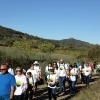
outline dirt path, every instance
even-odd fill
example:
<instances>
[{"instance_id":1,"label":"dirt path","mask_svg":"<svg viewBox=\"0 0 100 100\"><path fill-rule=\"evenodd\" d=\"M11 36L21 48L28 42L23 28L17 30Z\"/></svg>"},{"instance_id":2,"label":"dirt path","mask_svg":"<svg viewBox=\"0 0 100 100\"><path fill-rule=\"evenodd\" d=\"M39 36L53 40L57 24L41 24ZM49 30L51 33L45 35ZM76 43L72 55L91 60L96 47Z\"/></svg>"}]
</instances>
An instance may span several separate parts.
<instances>
[{"instance_id":1,"label":"dirt path","mask_svg":"<svg viewBox=\"0 0 100 100\"><path fill-rule=\"evenodd\" d=\"M34 100L48 100L47 87L47 85L46 84L38 86L38 90L36 92ZM73 97L69 95L69 91L67 81L66 83L66 91L61 93L60 95L57 95L57 100L68 100ZM85 84L77 84L76 87L76 96L78 94L81 89L85 87ZM91 80L90 85L92 85L94 83L98 80L98 76L93 76Z\"/></svg>"}]
</instances>

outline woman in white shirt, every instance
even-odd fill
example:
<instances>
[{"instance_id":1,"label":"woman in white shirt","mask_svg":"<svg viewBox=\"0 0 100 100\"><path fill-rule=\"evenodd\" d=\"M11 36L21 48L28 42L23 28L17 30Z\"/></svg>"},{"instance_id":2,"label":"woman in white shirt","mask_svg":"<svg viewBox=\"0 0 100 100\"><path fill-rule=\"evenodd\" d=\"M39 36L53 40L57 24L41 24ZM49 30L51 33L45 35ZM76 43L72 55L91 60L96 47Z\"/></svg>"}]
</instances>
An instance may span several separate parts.
<instances>
[{"instance_id":1,"label":"woman in white shirt","mask_svg":"<svg viewBox=\"0 0 100 100\"><path fill-rule=\"evenodd\" d=\"M30 69L27 70L26 74L26 76L28 72L31 72L32 73L32 77L33 75L36 79L36 85L35 83L36 87L37 90L37 84L38 74L36 70L35 71L34 66L35 65L31 64Z\"/></svg>"},{"instance_id":2,"label":"woman in white shirt","mask_svg":"<svg viewBox=\"0 0 100 100\"><path fill-rule=\"evenodd\" d=\"M73 94L75 94L75 86L76 78L77 72L76 74L75 68L72 68L74 67L70 65L69 80L69 87L70 95Z\"/></svg>"},{"instance_id":3,"label":"woman in white shirt","mask_svg":"<svg viewBox=\"0 0 100 100\"><path fill-rule=\"evenodd\" d=\"M47 66L45 68L45 79L47 82L47 77L49 74L49 70L52 69L52 63L50 61Z\"/></svg>"},{"instance_id":4,"label":"woman in white shirt","mask_svg":"<svg viewBox=\"0 0 100 100\"><path fill-rule=\"evenodd\" d=\"M54 100L56 100L56 82L57 82L57 80L58 79L57 76L54 74L54 69L53 68L52 69L50 69L50 75L47 76L47 83L48 83L48 96L49 96L49 100L51 100L51 98L53 97ZM51 96L53 96L51 97Z\"/></svg>"},{"instance_id":5,"label":"woman in white shirt","mask_svg":"<svg viewBox=\"0 0 100 100\"><path fill-rule=\"evenodd\" d=\"M58 79L59 77L59 73L58 66L56 62L53 63L54 73L57 77ZM59 80L56 84L57 88L59 85Z\"/></svg>"},{"instance_id":6,"label":"woman in white shirt","mask_svg":"<svg viewBox=\"0 0 100 100\"><path fill-rule=\"evenodd\" d=\"M16 79L16 88L14 94L14 100L24 100L24 93L26 92L27 86L27 82L26 77L23 73L23 71L21 67L17 67L16 70L15 81Z\"/></svg>"}]
</instances>

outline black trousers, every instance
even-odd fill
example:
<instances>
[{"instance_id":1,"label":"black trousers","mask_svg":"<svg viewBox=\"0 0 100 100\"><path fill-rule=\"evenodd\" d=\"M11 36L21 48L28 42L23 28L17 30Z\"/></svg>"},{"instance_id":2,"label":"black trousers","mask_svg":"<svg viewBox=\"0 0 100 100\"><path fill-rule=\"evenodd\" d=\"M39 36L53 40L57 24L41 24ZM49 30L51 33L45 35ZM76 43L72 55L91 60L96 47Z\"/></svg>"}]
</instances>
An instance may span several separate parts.
<instances>
[{"instance_id":1,"label":"black trousers","mask_svg":"<svg viewBox=\"0 0 100 100\"><path fill-rule=\"evenodd\" d=\"M85 83L84 75L85 74L81 73L81 83Z\"/></svg>"},{"instance_id":2,"label":"black trousers","mask_svg":"<svg viewBox=\"0 0 100 100\"><path fill-rule=\"evenodd\" d=\"M53 89L54 88L49 88L48 86L48 94L49 100L53 99L52 98L52 96L54 100L56 100L56 93L53 93L54 90L55 92L55 88Z\"/></svg>"},{"instance_id":3,"label":"black trousers","mask_svg":"<svg viewBox=\"0 0 100 100\"><path fill-rule=\"evenodd\" d=\"M24 97L23 99L24 95L15 95L14 98L14 100L24 100Z\"/></svg>"},{"instance_id":4,"label":"black trousers","mask_svg":"<svg viewBox=\"0 0 100 100\"><path fill-rule=\"evenodd\" d=\"M29 97L29 100L32 100L32 98L34 94L34 90L32 90L33 86L28 86L26 97L26 100L28 100ZM29 92L30 92L30 93L29 94Z\"/></svg>"}]
</instances>

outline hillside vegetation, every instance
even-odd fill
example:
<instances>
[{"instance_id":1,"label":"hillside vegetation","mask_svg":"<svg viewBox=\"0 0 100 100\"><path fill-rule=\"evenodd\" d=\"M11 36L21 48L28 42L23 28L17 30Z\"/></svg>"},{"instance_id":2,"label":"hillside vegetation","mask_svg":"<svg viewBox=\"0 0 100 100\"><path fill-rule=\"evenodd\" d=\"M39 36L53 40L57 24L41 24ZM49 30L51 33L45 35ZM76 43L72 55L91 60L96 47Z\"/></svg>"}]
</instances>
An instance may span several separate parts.
<instances>
[{"instance_id":1,"label":"hillside vegetation","mask_svg":"<svg viewBox=\"0 0 100 100\"><path fill-rule=\"evenodd\" d=\"M0 59L1 63L6 55L6 60L9 59L14 63L18 62L19 63L23 65L27 65L26 62L30 63L29 62L31 61L38 60L41 62L47 61L56 61L61 58L63 58L66 62L69 61L73 62L78 60L80 61L84 61L88 60L89 61L100 60L100 46L98 45L89 44L89 43L79 40L74 39L74 38L59 40L45 39L35 36L34 36L24 33L8 28L1 26L0 27L0 50L2 58L1 57L1 61ZM23 62L20 60L21 59L23 59ZM14 60L16 61L13 62L13 59ZM19 58L19 61L16 60L18 60Z\"/></svg>"}]
</instances>

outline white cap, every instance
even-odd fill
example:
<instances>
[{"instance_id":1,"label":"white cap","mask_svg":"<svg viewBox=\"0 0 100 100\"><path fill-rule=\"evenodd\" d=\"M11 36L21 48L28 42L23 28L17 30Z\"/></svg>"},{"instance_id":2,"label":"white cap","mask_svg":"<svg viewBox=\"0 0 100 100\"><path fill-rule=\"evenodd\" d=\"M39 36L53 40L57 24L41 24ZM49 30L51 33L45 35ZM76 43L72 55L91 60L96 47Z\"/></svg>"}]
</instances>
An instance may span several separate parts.
<instances>
[{"instance_id":1,"label":"white cap","mask_svg":"<svg viewBox=\"0 0 100 100\"><path fill-rule=\"evenodd\" d=\"M39 64L38 61L36 61L32 64Z\"/></svg>"}]
</instances>

